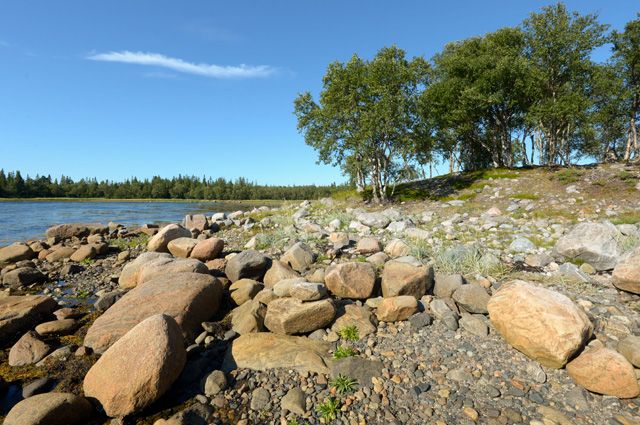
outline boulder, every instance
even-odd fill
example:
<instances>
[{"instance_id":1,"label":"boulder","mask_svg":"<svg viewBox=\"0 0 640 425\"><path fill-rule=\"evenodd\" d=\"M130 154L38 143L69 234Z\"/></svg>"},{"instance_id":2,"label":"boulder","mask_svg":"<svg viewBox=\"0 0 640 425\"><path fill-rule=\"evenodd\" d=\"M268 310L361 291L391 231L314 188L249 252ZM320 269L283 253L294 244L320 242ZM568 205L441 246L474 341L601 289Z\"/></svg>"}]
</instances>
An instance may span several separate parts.
<instances>
[{"instance_id":1,"label":"boulder","mask_svg":"<svg viewBox=\"0 0 640 425\"><path fill-rule=\"evenodd\" d=\"M217 238L210 238L204 240L198 241L197 245L193 248L191 252L190 257L205 262L217 258L224 249L224 240Z\"/></svg>"},{"instance_id":2,"label":"boulder","mask_svg":"<svg viewBox=\"0 0 640 425\"><path fill-rule=\"evenodd\" d=\"M289 295L294 298L298 299L302 301L314 301L319 300L327 296L327 289L324 284L314 283L303 281L299 281L290 286Z\"/></svg>"},{"instance_id":3,"label":"boulder","mask_svg":"<svg viewBox=\"0 0 640 425\"><path fill-rule=\"evenodd\" d=\"M64 259L69 258L75 253L76 249L72 247L66 246L51 247L51 252L47 254L45 258L49 263L53 263ZM41 252L47 252L46 250Z\"/></svg>"},{"instance_id":4,"label":"boulder","mask_svg":"<svg viewBox=\"0 0 640 425\"><path fill-rule=\"evenodd\" d=\"M620 233L612 223L608 222L597 223L589 222L584 222L576 225L569 233L558 240L555 246L554 251L559 255L568 259L575 260L577 259L589 263L599 271L609 270L614 268L621 253L618 246L618 238Z\"/></svg>"},{"instance_id":5,"label":"boulder","mask_svg":"<svg viewBox=\"0 0 640 425\"><path fill-rule=\"evenodd\" d=\"M209 223L206 216L203 214L196 214L192 215L186 215L184 221L185 224L184 227L190 230L197 230L201 232L209 228Z\"/></svg>"},{"instance_id":6,"label":"boulder","mask_svg":"<svg viewBox=\"0 0 640 425\"><path fill-rule=\"evenodd\" d=\"M265 330L264 321L267 309L265 305L255 299L250 301L246 302L232 311L231 326L232 330L241 335L249 333L261 332Z\"/></svg>"},{"instance_id":7,"label":"boulder","mask_svg":"<svg viewBox=\"0 0 640 425\"><path fill-rule=\"evenodd\" d=\"M20 336L26 331L32 328L52 315L59 307L56 301L50 297L37 295L27 295L23 296L12 296L0 297L0 346L5 347L12 344Z\"/></svg>"},{"instance_id":8,"label":"boulder","mask_svg":"<svg viewBox=\"0 0 640 425\"><path fill-rule=\"evenodd\" d=\"M280 334L294 334L307 333L324 327L333 321L336 312L335 307L332 301L328 299L310 302L303 302L294 298L281 298L269 302L265 319L265 325L270 331Z\"/></svg>"},{"instance_id":9,"label":"boulder","mask_svg":"<svg viewBox=\"0 0 640 425\"><path fill-rule=\"evenodd\" d=\"M8 364L11 366L22 366L36 363L44 358L50 351L51 347L37 337L35 332L30 331L24 334L10 349L8 359Z\"/></svg>"},{"instance_id":10,"label":"boulder","mask_svg":"<svg viewBox=\"0 0 640 425\"><path fill-rule=\"evenodd\" d=\"M216 395L227 388L228 383L225 375L222 371L218 370L214 370L205 378L204 383L204 393L207 397L211 397Z\"/></svg>"},{"instance_id":11,"label":"boulder","mask_svg":"<svg viewBox=\"0 0 640 425\"><path fill-rule=\"evenodd\" d=\"M42 323L35 327L35 331L41 336L54 335L67 335L72 333L78 328L78 324L76 320L72 318L66 318Z\"/></svg>"},{"instance_id":12,"label":"boulder","mask_svg":"<svg viewBox=\"0 0 640 425\"><path fill-rule=\"evenodd\" d=\"M149 241L147 245L147 250L151 252L168 252L168 245L170 241L182 237L191 238L191 232L178 224L169 224L158 231Z\"/></svg>"},{"instance_id":13,"label":"boulder","mask_svg":"<svg viewBox=\"0 0 640 425\"><path fill-rule=\"evenodd\" d=\"M84 378L83 386L85 395L97 399L108 416L113 417L123 416L143 410L166 392L181 373L186 362L186 352L181 328L171 316L158 314L147 318L135 326L107 350L91 368Z\"/></svg>"},{"instance_id":14,"label":"boulder","mask_svg":"<svg viewBox=\"0 0 640 425\"><path fill-rule=\"evenodd\" d=\"M239 368L247 368L262 371L279 368L297 370L301 372L310 372L326 374L330 371L328 365L330 361L329 351L331 346L329 343L309 339L305 337L300 337L276 334L267 332L243 334L233 341L227 352L223 365L223 370L230 371Z\"/></svg>"},{"instance_id":15,"label":"boulder","mask_svg":"<svg viewBox=\"0 0 640 425\"><path fill-rule=\"evenodd\" d=\"M592 392L622 398L634 398L640 395L640 391L633 366L620 354L613 350L604 348L591 348L586 350L566 365L569 376L579 385Z\"/></svg>"},{"instance_id":16,"label":"boulder","mask_svg":"<svg viewBox=\"0 0 640 425\"><path fill-rule=\"evenodd\" d=\"M159 276L137 286L122 297L99 317L95 321L88 330L83 344L98 353L102 353L136 325L151 316L158 314L166 314L174 318L180 327L187 340L192 340L203 321L210 319L217 312L222 292L222 286L219 280L209 275L197 273L171 273L163 276Z\"/></svg>"},{"instance_id":17,"label":"boulder","mask_svg":"<svg viewBox=\"0 0 640 425\"><path fill-rule=\"evenodd\" d=\"M95 258L99 254L101 250L104 251L103 244L86 244L88 245L83 245L79 248L69 257L71 261L80 262L89 259Z\"/></svg>"},{"instance_id":18,"label":"boulder","mask_svg":"<svg viewBox=\"0 0 640 425\"><path fill-rule=\"evenodd\" d=\"M298 272L302 272L310 268L310 266L315 262L315 255L309 246L301 242L297 242L284 253L280 260L282 262L289 265L292 269Z\"/></svg>"},{"instance_id":19,"label":"boulder","mask_svg":"<svg viewBox=\"0 0 640 425\"><path fill-rule=\"evenodd\" d=\"M373 254L377 253L381 251L381 247L379 242L376 238L370 237L364 237L357 242L356 248L356 252L364 255Z\"/></svg>"},{"instance_id":20,"label":"boulder","mask_svg":"<svg viewBox=\"0 0 640 425\"><path fill-rule=\"evenodd\" d=\"M257 293L261 291L264 287L261 283L251 279L240 279L232 284L229 288L230 295L234 302L239 306L250 300L254 298Z\"/></svg>"},{"instance_id":21,"label":"boulder","mask_svg":"<svg viewBox=\"0 0 640 425\"><path fill-rule=\"evenodd\" d=\"M245 278L256 280L262 280L270 265L270 259L258 251L252 250L245 250L229 259L225 268L225 275L233 282Z\"/></svg>"},{"instance_id":22,"label":"boulder","mask_svg":"<svg viewBox=\"0 0 640 425\"><path fill-rule=\"evenodd\" d=\"M209 274L209 270L205 264L195 259L177 259L166 253L149 252L142 254L123 268L119 278L119 286L124 289L134 288L139 284L150 280L156 277L174 273L190 272L194 273Z\"/></svg>"},{"instance_id":23,"label":"boulder","mask_svg":"<svg viewBox=\"0 0 640 425\"><path fill-rule=\"evenodd\" d=\"M429 291L433 284L433 269L422 265L416 266L402 261L394 260L386 262L382 275L382 281L381 286L383 297L393 297L401 295L410 295L419 299Z\"/></svg>"},{"instance_id":24,"label":"boulder","mask_svg":"<svg viewBox=\"0 0 640 425\"><path fill-rule=\"evenodd\" d=\"M271 265L264 277L264 283L266 288L271 288L277 283L282 280L287 279L298 278L301 276L292 269L289 265L282 262L282 261L274 260Z\"/></svg>"},{"instance_id":25,"label":"boulder","mask_svg":"<svg viewBox=\"0 0 640 425\"><path fill-rule=\"evenodd\" d=\"M370 263L352 262L347 263L342 263L330 266L325 272L325 283L327 287L335 296L343 298L360 299L366 299L372 296L375 283L375 272L373 267Z\"/></svg>"},{"instance_id":26,"label":"boulder","mask_svg":"<svg viewBox=\"0 0 640 425\"><path fill-rule=\"evenodd\" d=\"M593 327L585 313L565 295L521 280L515 280L505 284L490 298L487 307L492 324L510 345L547 367L562 368L570 358L580 350L591 335Z\"/></svg>"},{"instance_id":27,"label":"boulder","mask_svg":"<svg viewBox=\"0 0 640 425\"><path fill-rule=\"evenodd\" d=\"M172 255L176 257L184 258L188 258L194 248L198 244L198 240L190 237L180 237L170 241L167 245L167 248Z\"/></svg>"},{"instance_id":28,"label":"boulder","mask_svg":"<svg viewBox=\"0 0 640 425\"><path fill-rule=\"evenodd\" d=\"M4 425L72 425L86 423L92 414L93 409L89 401L83 397L70 393L50 392L29 397L16 404L7 415L4 421Z\"/></svg>"},{"instance_id":29,"label":"boulder","mask_svg":"<svg viewBox=\"0 0 640 425\"><path fill-rule=\"evenodd\" d=\"M621 354L635 367L640 367L640 337L634 335L630 335L618 342L616 349Z\"/></svg>"},{"instance_id":30,"label":"boulder","mask_svg":"<svg viewBox=\"0 0 640 425\"><path fill-rule=\"evenodd\" d=\"M5 247L0 248L0 267L9 264L15 263L19 261L26 260L34 259L37 255L30 247L22 243L17 242Z\"/></svg>"},{"instance_id":31,"label":"boulder","mask_svg":"<svg viewBox=\"0 0 640 425\"><path fill-rule=\"evenodd\" d=\"M487 314L487 303L489 302L490 296L484 288L476 284L468 284L460 286L453 294L452 297L461 308L470 313Z\"/></svg>"},{"instance_id":32,"label":"boulder","mask_svg":"<svg viewBox=\"0 0 640 425\"><path fill-rule=\"evenodd\" d=\"M375 333L377 329L377 323L371 311L367 307L350 304L344 307L344 313L337 318L331 328L334 332L338 332L343 329L350 326L355 326L358 330L359 336L362 337Z\"/></svg>"},{"instance_id":33,"label":"boulder","mask_svg":"<svg viewBox=\"0 0 640 425\"><path fill-rule=\"evenodd\" d=\"M380 212L363 212L356 215L356 219L361 223L366 226L376 228L384 228L392 221L386 215Z\"/></svg>"},{"instance_id":34,"label":"boulder","mask_svg":"<svg viewBox=\"0 0 640 425\"><path fill-rule=\"evenodd\" d=\"M92 234L104 234L108 233L108 227L100 224L69 223L71 224L62 224L50 227L46 232L46 238L53 238L61 240L73 238L73 237L80 238L86 237Z\"/></svg>"},{"instance_id":35,"label":"boulder","mask_svg":"<svg viewBox=\"0 0 640 425\"><path fill-rule=\"evenodd\" d=\"M640 250L637 250L625 258L616 265L613 271L612 281L614 286L618 289L636 294L640 294Z\"/></svg>"},{"instance_id":36,"label":"boulder","mask_svg":"<svg viewBox=\"0 0 640 425\"><path fill-rule=\"evenodd\" d=\"M41 283L46 281L47 277L37 269L32 267L20 267L5 273L2 278L3 285L13 288L17 288L23 286L30 285L34 283Z\"/></svg>"},{"instance_id":37,"label":"boulder","mask_svg":"<svg viewBox=\"0 0 640 425\"><path fill-rule=\"evenodd\" d=\"M393 239L385 246L384 252L391 257L399 257L406 256L410 254L411 250L410 246L400 239Z\"/></svg>"},{"instance_id":38,"label":"boulder","mask_svg":"<svg viewBox=\"0 0 640 425\"><path fill-rule=\"evenodd\" d=\"M435 275L433 293L436 297L441 298L451 298L454 292L464 284L464 279L462 275L458 274L441 274L439 273Z\"/></svg>"},{"instance_id":39,"label":"boulder","mask_svg":"<svg viewBox=\"0 0 640 425\"><path fill-rule=\"evenodd\" d=\"M399 296L383 298L377 309L376 314L379 321L388 322L402 321L407 319L419 310L416 298L410 295L401 295Z\"/></svg>"}]
</instances>

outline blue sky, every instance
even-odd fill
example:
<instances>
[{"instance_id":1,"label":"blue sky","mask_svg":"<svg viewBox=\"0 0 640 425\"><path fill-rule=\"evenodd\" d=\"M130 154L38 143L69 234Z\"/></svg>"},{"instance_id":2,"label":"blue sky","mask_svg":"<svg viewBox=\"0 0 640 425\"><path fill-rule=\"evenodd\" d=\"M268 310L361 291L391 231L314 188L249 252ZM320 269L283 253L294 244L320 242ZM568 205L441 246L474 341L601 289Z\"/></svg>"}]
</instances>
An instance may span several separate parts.
<instances>
[{"instance_id":1,"label":"blue sky","mask_svg":"<svg viewBox=\"0 0 640 425\"><path fill-rule=\"evenodd\" d=\"M172 176L182 174L234 178L241 176L266 184L321 184L344 181L338 169L316 164L316 155L297 132L292 103L297 94L308 89L317 96L326 65L335 60L347 60L354 52L370 59L380 47L396 44L410 54L430 57L446 43L516 24L549 1L497 0L442 2L412 1L210 1L121 0L97 1L6 0L0 3L0 168L28 173L120 180L130 177ZM640 11L637 0L601 1L566 1L571 10L599 13L601 21L620 29Z\"/></svg>"}]
</instances>

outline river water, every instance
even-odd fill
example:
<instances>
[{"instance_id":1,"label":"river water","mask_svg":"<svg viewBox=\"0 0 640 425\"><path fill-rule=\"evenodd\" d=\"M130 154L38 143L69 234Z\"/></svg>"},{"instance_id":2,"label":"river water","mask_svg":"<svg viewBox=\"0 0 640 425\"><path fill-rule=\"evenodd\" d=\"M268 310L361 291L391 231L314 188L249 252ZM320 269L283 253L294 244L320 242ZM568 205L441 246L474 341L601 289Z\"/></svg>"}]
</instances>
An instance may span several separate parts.
<instances>
[{"instance_id":1,"label":"river water","mask_svg":"<svg viewBox=\"0 0 640 425\"><path fill-rule=\"evenodd\" d=\"M97 201L10 201L0 203L0 246L5 246L15 241L31 239L42 239L47 228L57 224L77 222L106 224L111 221L123 224L129 227L150 223L156 223L176 221L182 220L186 214L203 213L209 215L215 212L227 212L239 210L248 210L261 205L259 200L255 204L226 202L169 202L123 201L111 202Z\"/></svg>"}]
</instances>

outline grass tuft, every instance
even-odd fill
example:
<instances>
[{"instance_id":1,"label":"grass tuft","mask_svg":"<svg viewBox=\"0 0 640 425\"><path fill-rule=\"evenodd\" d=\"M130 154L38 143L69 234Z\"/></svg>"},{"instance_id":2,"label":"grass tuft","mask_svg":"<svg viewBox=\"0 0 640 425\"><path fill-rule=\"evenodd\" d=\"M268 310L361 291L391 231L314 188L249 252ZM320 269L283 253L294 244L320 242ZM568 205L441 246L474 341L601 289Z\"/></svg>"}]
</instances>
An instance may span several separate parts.
<instances>
[{"instance_id":1,"label":"grass tuft","mask_svg":"<svg viewBox=\"0 0 640 425\"><path fill-rule=\"evenodd\" d=\"M357 380L348 377L340 374L335 378L329 381L329 386L335 388L337 394L342 395L354 392L358 384Z\"/></svg>"},{"instance_id":2,"label":"grass tuft","mask_svg":"<svg viewBox=\"0 0 640 425\"><path fill-rule=\"evenodd\" d=\"M341 402L335 398L329 397L325 402L317 406L316 409L317 412L324 421L326 423L330 422L336 419L341 406Z\"/></svg>"},{"instance_id":3,"label":"grass tuft","mask_svg":"<svg viewBox=\"0 0 640 425\"><path fill-rule=\"evenodd\" d=\"M333 354L333 358L336 359L340 359L354 356L358 354L358 352L353 348L342 345L337 347Z\"/></svg>"},{"instance_id":4,"label":"grass tuft","mask_svg":"<svg viewBox=\"0 0 640 425\"><path fill-rule=\"evenodd\" d=\"M354 325L350 325L343 328L338 331L338 334L342 339L353 342L357 342L360 339L358 327Z\"/></svg>"}]
</instances>

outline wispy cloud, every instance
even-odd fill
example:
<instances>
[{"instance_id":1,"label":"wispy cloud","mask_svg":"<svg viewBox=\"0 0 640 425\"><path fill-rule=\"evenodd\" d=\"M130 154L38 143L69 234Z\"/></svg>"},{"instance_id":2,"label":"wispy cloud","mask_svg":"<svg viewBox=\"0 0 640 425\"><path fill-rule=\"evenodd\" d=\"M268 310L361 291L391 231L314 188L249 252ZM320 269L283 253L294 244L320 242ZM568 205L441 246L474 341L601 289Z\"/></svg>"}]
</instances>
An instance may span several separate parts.
<instances>
[{"instance_id":1,"label":"wispy cloud","mask_svg":"<svg viewBox=\"0 0 640 425\"><path fill-rule=\"evenodd\" d=\"M119 52L112 52L87 55L88 60L124 63L160 67L169 69L178 72L213 78L252 78L267 77L276 73L277 69L271 66L265 65L252 66L243 64L235 66L221 65L201 63L191 63L178 58L174 58L160 54L144 52L121 51Z\"/></svg>"}]
</instances>

